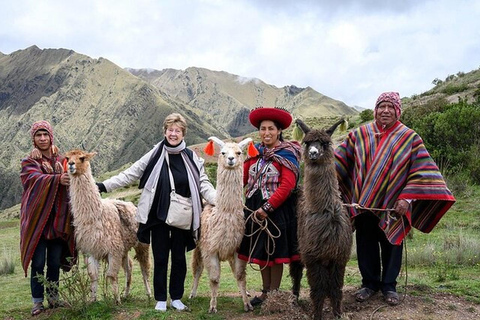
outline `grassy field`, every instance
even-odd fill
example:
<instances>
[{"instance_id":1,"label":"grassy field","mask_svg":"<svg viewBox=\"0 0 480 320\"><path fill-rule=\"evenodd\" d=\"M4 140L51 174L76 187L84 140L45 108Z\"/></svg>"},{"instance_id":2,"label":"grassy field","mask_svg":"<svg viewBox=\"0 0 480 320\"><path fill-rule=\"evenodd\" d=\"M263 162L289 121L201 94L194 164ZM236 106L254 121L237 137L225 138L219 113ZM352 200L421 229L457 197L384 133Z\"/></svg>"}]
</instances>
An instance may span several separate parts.
<instances>
[{"instance_id":1,"label":"grassy field","mask_svg":"<svg viewBox=\"0 0 480 320\"><path fill-rule=\"evenodd\" d=\"M466 187L449 182L458 201L430 234L424 234L416 230L405 240L404 263L398 285L399 292L406 292L412 296L422 296L427 302L431 295L442 293L452 294L480 306L480 209L478 205L480 198L480 186ZM223 264L217 315L207 314L209 303L209 286L205 271L202 277L197 298L189 300L192 277L189 266L185 287L184 302L191 308L190 312L181 313L170 311L159 313L154 310L155 301L147 299L142 283L139 267L135 262L132 294L118 306L113 303L109 290L99 288L99 301L94 303L84 303L85 296L76 296L72 308L50 311L35 319L204 319L259 318L263 317L258 310L245 315L236 284L227 263ZM19 205L0 212L0 319L25 319L30 317L31 300L30 296L29 279L25 277L20 263L19 248L19 224L18 215ZM88 282L83 261L79 265L79 271L72 276L72 272L62 275L61 292L68 294L74 281L77 287L88 286ZM355 250L353 247L351 259L347 267L345 286L356 287L360 285L360 276L357 266ZM261 288L260 273L249 266L247 272L247 288L252 295L258 294ZM122 188L107 196L137 202L140 191L134 186L129 188ZM215 180L216 166L213 157L207 159L208 164L206 168L211 180ZM335 119L329 121L314 119L307 124L315 126L329 126ZM281 290L290 290L290 280L286 266ZM302 284L302 299L307 300L308 286L305 279ZM98 177L96 181L101 181L127 167L126 165L118 170ZM203 149L203 145L197 145L197 152ZM121 284L125 280L121 271ZM191 252L186 255L189 261L191 256ZM287 139L291 132L286 132ZM336 140L342 139L337 135Z\"/></svg>"}]
</instances>

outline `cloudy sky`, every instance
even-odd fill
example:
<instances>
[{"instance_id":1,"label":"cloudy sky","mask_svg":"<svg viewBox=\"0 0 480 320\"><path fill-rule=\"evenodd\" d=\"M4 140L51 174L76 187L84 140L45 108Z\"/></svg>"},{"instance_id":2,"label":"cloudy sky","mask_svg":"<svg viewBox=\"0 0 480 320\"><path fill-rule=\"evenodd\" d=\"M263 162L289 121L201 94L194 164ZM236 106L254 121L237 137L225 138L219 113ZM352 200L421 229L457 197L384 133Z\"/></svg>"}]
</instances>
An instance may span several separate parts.
<instances>
[{"instance_id":1,"label":"cloudy sky","mask_svg":"<svg viewBox=\"0 0 480 320\"><path fill-rule=\"evenodd\" d=\"M185 69L192 66L227 72L245 77L258 78L277 87L288 85L309 86L321 93L351 105L372 108L377 96L384 91L398 91L402 97L418 94L433 87L432 80L436 78L443 79L451 74L471 71L480 67L480 0L233 0L170 0L41 0L0 0L0 52L6 54L35 45L41 48L67 48L94 58L105 57L121 67L162 69L166 68Z\"/></svg>"}]
</instances>

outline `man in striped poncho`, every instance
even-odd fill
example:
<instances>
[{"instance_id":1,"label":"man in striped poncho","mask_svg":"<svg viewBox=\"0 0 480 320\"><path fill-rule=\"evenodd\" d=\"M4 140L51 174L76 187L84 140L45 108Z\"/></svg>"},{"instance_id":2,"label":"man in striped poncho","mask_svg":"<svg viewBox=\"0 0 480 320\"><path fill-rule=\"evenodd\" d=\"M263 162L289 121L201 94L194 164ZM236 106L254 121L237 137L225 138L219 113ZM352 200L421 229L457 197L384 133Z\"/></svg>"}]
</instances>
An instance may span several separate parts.
<instances>
[{"instance_id":1,"label":"man in striped poncho","mask_svg":"<svg viewBox=\"0 0 480 320\"><path fill-rule=\"evenodd\" d=\"M400 271L402 258L402 241L412 226L426 233L430 232L455 201L436 165L426 149L420 136L413 130L402 124L399 120L401 113L401 102L399 94L395 92L387 92L381 94L377 100L374 111L374 121L350 132L347 138L335 151L337 173L343 201L347 204L359 204L349 209L356 231L356 238L358 263L362 278L362 287L356 294L356 301L363 302L381 289L386 302L390 305L398 305L399 299L396 290L396 280ZM394 211L382 211L377 209L394 209Z\"/></svg>"},{"instance_id":2,"label":"man in striped poncho","mask_svg":"<svg viewBox=\"0 0 480 320\"><path fill-rule=\"evenodd\" d=\"M43 311L44 287L38 276L44 274L45 262L48 266L45 279L54 285L47 287L47 297L50 309L59 306L57 286L58 284L60 268L68 270L73 260L68 261L68 257L75 257L72 218L68 203L68 193L69 177L63 168L62 163L64 159L58 154L58 150L54 143L52 126L46 121L38 121L33 124L30 133L34 147L30 155L22 160L20 177L23 185L23 192L21 201L20 230L20 247L22 264L26 277L28 268L31 261L31 277L30 281L33 304L32 315L37 315Z\"/></svg>"}]
</instances>

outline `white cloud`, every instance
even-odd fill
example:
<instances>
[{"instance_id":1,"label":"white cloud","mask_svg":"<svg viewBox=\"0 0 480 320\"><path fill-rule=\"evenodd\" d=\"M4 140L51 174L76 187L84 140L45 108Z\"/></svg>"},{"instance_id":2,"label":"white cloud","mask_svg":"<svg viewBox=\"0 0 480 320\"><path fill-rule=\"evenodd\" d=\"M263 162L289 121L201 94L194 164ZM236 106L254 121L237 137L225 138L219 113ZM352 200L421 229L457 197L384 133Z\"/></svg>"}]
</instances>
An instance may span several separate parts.
<instances>
[{"instance_id":1,"label":"white cloud","mask_svg":"<svg viewBox=\"0 0 480 320\"><path fill-rule=\"evenodd\" d=\"M0 51L7 54L34 44L42 48L66 48L97 58L101 56L110 60L122 67L162 69L166 68L185 69L192 66L224 71L248 78L257 78L277 86L293 84L302 87L309 86L322 93L351 105L371 107L379 94L386 90L398 90L403 97L420 93L432 87L431 80L462 71L467 72L479 67L480 37L480 0L399 1L395 0L333 1L304 0L234 1L208 0L199 1L115 0L96 1L24 0L11 1L1 0L2 16L0 23Z\"/></svg>"}]
</instances>

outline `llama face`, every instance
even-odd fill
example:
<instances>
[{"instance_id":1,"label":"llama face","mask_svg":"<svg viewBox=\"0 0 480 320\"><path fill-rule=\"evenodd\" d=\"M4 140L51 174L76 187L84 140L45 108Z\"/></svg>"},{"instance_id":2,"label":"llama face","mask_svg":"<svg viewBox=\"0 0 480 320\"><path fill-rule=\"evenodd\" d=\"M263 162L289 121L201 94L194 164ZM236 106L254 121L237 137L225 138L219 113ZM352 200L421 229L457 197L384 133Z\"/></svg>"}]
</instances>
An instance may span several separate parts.
<instances>
[{"instance_id":1,"label":"llama face","mask_svg":"<svg viewBox=\"0 0 480 320\"><path fill-rule=\"evenodd\" d=\"M89 167L90 166L89 162L90 158L96 154L94 153L89 153L79 150L73 150L66 153L65 157L67 161L67 171L70 175L75 176L79 175L84 174Z\"/></svg>"},{"instance_id":2,"label":"llama face","mask_svg":"<svg viewBox=\"0 0 480 320\"><path fill-rule=\"evenodd\" d=\"M222 159L222 161L225 165L223 167L232 169L237 167L243 163L243 158L242 151L238 145L234 143L226 143L222 148L220 152L219 159Z\"/></svg>"},{"instance_id":3,"label":"llama face","mask_svg":"<svg viewBox=\"0 0 480 320\"><path fill-rule=\"evenodd\" d=\"M311 130L305 137L303 141L305 145L305 151L304 155L306 160L315 161L320 160L324 158L331 158L333 150L332 147L332 142L330 136L323 130Z\"/></svg>"}]
</instances>

